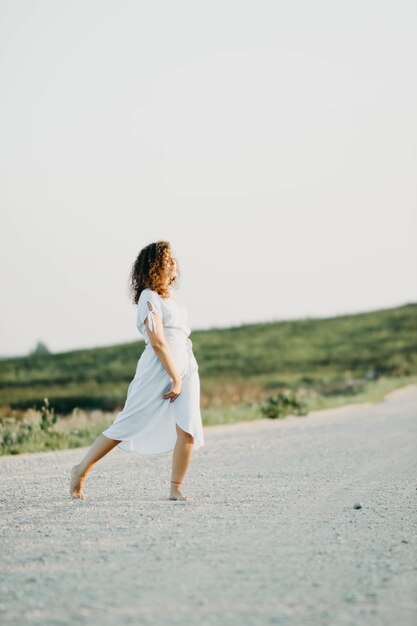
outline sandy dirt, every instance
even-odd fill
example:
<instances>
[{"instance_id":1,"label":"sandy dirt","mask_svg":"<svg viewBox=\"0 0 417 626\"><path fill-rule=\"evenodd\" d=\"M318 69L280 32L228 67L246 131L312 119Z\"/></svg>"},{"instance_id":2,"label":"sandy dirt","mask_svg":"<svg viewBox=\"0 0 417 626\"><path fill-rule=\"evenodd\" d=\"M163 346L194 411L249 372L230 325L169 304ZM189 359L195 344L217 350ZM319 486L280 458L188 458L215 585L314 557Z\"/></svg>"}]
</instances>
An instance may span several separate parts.
<instances>
[{"instance_id":1,"label":"sandy dirt","mask_svg":"<svg viewBox=\"0 0 417 626\"><path fill-rule=\"evenodd\" d=\"M0 457L1 539L0 622L10 625L168 625L172 624L238 626L265 624L284 625L415 625L417 616L417 385L391 392L381 404L361 404L311 413L307 416L204 428L207 445L194 453L183 490L194 498L191 502L168 501L171 455L150 459L115 449L95 466L85 482L85 500L72 500L68 492L70 467L81 459L84 449ZM357 500L363 504L361 510L353 507Z\"/></svg>"}]
</instances>

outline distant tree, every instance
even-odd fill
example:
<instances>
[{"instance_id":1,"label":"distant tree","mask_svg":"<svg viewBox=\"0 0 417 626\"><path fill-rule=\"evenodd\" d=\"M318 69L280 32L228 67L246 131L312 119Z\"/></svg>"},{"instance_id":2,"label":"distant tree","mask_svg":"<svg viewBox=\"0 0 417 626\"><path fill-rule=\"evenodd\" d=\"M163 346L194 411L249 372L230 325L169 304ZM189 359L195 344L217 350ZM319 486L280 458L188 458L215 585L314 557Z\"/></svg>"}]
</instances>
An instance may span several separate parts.
<instances>
[{"instance_id":1,"label":"distant tree","mask_svg":"<svg viewBox=\"0 0 417 626\"><path fill-rule=\"evenodd\" d=\"M38 354L50 354L50 351L46 345L46 344L40 341L38 341L36 347L32 350L31 354L37 355Z\"/></svg>"}]
</instances>

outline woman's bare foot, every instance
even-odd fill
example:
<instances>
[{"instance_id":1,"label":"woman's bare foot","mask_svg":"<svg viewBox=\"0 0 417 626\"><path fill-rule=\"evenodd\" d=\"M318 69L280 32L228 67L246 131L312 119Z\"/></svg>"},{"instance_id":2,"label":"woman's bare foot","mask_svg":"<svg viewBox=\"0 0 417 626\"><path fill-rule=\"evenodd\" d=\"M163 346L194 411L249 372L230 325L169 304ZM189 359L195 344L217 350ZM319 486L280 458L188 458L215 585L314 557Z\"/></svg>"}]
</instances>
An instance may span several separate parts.
<instances>
[{"instance_id":1,"label":"woman's bare foot","mask_svg":"<svg viewBox=\"0 0 417 626\"><path fill-rule=\"evenodd\" d=\"M79 465L72 466L71 472L70 493L73 498L85 499L83 491L83 484L85 479L80 472Z\"/></svg>"},{"instance_id":2,"label":"woman's bare foot","mask_svg":"<svg viewBox=\"0 0 417 626\"><path fill-rule=\"evenodd\" d=\"M179 487L179 485L171 483L171 486L169 499L172 500L178 500L191 501L192 499L191 497L187 495L182 493Z\"/></svg>"}]
</instances>

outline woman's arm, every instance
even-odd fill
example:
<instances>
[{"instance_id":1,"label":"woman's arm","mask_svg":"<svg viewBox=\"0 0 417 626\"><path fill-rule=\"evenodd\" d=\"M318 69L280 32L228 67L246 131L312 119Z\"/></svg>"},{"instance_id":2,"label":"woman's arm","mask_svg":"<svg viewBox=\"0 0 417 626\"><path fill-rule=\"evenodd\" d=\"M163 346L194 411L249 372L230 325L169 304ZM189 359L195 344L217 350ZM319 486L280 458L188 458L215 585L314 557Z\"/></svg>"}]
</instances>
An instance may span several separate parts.
<instances>
[{"instance_id":1,"label":"woman's arm","mask_svg":"<svg viewBox=\"0 0 417 626\"><path fill-rule=\"evenodd\" d=\"M150 315L147 316L144 322L149 340L156 354L173 381L170 391L163 395L164 398L174 400L181 393L182 383L180 375L176 366L168 343L165 338L161 316L159 315L152 314L153 319L151 323L152 329L149 328L148 324ZM151 309L148 302L148 308Z\"/></svg>"}]
</instances>

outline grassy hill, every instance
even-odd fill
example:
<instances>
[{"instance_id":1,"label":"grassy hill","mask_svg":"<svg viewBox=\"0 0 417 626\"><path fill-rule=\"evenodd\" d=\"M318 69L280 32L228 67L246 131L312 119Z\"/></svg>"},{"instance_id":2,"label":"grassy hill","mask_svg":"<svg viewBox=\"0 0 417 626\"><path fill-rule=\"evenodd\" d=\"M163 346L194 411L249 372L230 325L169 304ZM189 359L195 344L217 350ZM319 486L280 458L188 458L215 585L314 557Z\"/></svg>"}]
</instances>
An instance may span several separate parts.
<instances>
[{"instance_id":1,"label":"grassy hill","mask_svg":"<svg viewBox=\"0 0 417 626\"><path fill-rule=\"evenodd\" d=\"M312 386L324 394L336 394L356 385L354 381L374 380L382 376L389 377L413 376L417 374L417 304L408 304L400 307L372 312L326 318L307 319L243 325L238 327L193 331L191 336L202 383L202 406L226 406L253 399L259 399L272 389ZM70 413L73 408L115 410L123 406L128 385L134 375L138 358L144 348L144 341L140 340L131 343L93 349L77 350L61 353L12 358L0 360L0 406L9 406L13 409L38 408L45 396L58 413Z\"/></svg>"},{"instance_id":2,"label":"grassy hill","mask_svg":"<svg viewBox=\"0 0 417 626\"><path fill-rule=\"evenodd\" d=\"M239 327L193 331L191 337L200 372L203 425L258 419L262 417L284 417L289 414L304 416L312 410L353 402L379 401L391 390L409 383L417 383L417 304L409 304L401 307L372 312L321 319L307 319L243 325ZM86 446L113 421L117 411L123 408L128 386L134 375L144 344L142 340L127 344L55 354L40 354L17 358L8 358L0 361L0 454L12 454Z\"/></svg>"}]
</instances>

